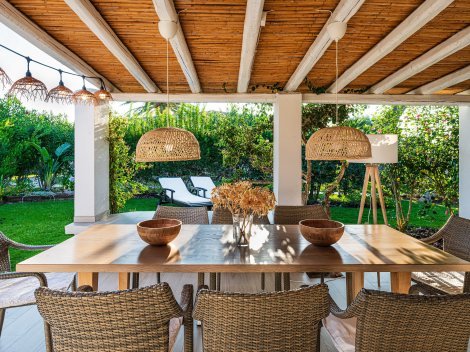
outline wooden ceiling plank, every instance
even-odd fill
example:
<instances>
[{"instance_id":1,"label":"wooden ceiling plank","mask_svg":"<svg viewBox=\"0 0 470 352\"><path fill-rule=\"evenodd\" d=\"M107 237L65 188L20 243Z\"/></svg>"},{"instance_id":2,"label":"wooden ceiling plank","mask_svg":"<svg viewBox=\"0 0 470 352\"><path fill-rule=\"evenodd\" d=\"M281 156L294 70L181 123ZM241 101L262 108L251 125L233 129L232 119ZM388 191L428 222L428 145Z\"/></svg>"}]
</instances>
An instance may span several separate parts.
<instances>
[{"instance_id":1,"label":"wooden ceiling plank","mask_svg":"<svg viewBox=\"0 0 470 352\"><path fill-rule=\"evenodd\" d=\"M122 42L89 0L63 0L82 21L101 41L105 46L122 64L143 87L148 92L152 93L161 91L144 70L136 59L129 50Z\"/></svg>"},{"instance_id":2,"label":"wooden ceiling plank","mask_svg":"<svg viewBox=\"0 0 470 352\"><path fill-rule=\"evenodd\" d=\"M289 79L284 88L285 91L295 91L325 52L333 41L327 31L328 24L332 22L348 22L353 15L357 12L364 2L366 0L342 0L337 6L327 22L323 27L292 75Z\"/></svg>"},{"instance_id":3,"label":"wooden ceiling plank","mask_svg":"<svg viewBox=\"0 0 470 352\"><path fill-rule=\"evenodd\" d=\"M470 89L463 91L456 94L457 95L470 95Z\"/></svg>"},{"instance_id":4,"label":"wooden ceiling plank","mask_svg":"<svg viewBox=\"0 0 470 352\"><path fill-rule=\"evenodd\" d=\"M107 79L97 72L81 58L51 36L18 10L6 0L0 0L0 21L5 25L47 54L62 64L79 74L87 76L98 77L102 77L107 89L113 92L121 92L118 88ZM87 78L88 81L99 88L101 83L99 79L91 78Z\"/></svg>"},{"instance_id":5,"label":"wooden ceiling plank","mask_svg":"<svg viewBox=\"0 0 470 352\"><path fill-rule=\"evenodd\" d=\"M330 93L335 93L338 88L339 92L368 69L391 52L420 29L451 4L455 0L428 0L420 6L391 32L368 52L358 61L349 68L338 78L337 87L335 81L326 91Z\"/></svg>"},{"instance_id":6,"label":"wooden ceiling plank","mask_svg":"<svg viewBox=\"0 0 470 352\"><path fill-rule=\"evenodd\" d=\"M158 16L160 20L164 20L177 22L178 28L176 35L170 39L170 43L188 83L192 93L201 93L201 88L198 76L182 29L174 4L172 0L153 0L154 5Z\"/></svg>"},{"instance_id":7,"label":"wooden ceiling plank","mask_svg":"<svg viewBox=\"0 0 470 352\"><path fill-rule=\"evenodd\" d=\"M470 65L468 66L444 76L436 80L424 85L409 92L406 94L431 94L452 86L467 80L470 79Z\"/></svg>"},{"instance_id":8,"label":"wooden ceiling plank","mask_svg":"<svg viewBox=\"0 0 470 352\"><path fill-rule=\"evenodd\" d=\"M442 43L436 46L416 59L412 61L402 68L384 79L370 88L368 93L381 94L396 86L398 84L431 66L452 54L464 48L470 44L470 25Z\"/></svg>"},{"instance_id":9,"label":"wooden ceiling plank","mask_svg":"<svg viewBox=\"0 0 470 352\"><path fill-rule=\"evenodd\" d=\"M247 2L243 34L243 38L241 55L239 69L237 92L240 93L246 93L249 85L254 60L259 36L261 28L261 24L263 13L264 0L248 0Z\"/></svg>"}]
</instances>

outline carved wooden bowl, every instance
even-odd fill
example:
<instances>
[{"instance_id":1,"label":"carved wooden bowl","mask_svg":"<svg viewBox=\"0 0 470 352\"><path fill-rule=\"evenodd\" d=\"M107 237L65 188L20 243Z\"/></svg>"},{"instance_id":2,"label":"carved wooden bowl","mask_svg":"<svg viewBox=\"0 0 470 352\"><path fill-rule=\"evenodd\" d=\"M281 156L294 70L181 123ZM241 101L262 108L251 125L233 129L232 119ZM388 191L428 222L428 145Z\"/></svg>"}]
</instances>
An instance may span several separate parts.
<instances>
[{"instance_id":1,"label":"carved wooden bowl","mask_svg":"<svg viewBox=\"0 0 470 352\"><path fill-rule=\"evenodd\" d=\"M151 245L160 246L166 245L175 239L179 233L181 228L182 223L180 220L164 218L156 219L143 221L137 224L137 231L142 240L146 242Z\"/></svg>"},{"instance_id":2,"label":"carved wooden bowl","mask_svg":"<svg viewBox=\"0 0 470 352\"><path fill-rule=\"evenodd\" d=\"M299 229L302 235L306 240L314 245L319 246L329 246L337 242L342 236L344 232L344 225L343 223L331 220L309 219L299 221Z\"/></svg>"}]
</instances>

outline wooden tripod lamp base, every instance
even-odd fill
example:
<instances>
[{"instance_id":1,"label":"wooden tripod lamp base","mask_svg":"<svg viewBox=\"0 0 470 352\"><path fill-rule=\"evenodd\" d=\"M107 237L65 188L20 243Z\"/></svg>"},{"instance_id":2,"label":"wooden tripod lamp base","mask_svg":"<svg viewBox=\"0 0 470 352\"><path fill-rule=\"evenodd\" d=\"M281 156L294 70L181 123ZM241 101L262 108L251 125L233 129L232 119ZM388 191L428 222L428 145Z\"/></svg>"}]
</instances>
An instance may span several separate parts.
<instances>
[{"instance_id":1,"label":"wooden tripod lamp base","mask_svg":"<svg viewBox=\"0 0 470 352\"><path fill-rule=\"evenodd\" d=\"M382 185L379 171L378 164L366 164L366 168L363 186L358 219L358 224L362 224L362 220L367 193L370 184L371 200L373 220L374 225L378 223L377 218L377 199L376 195L378 194L384 222L384 224L388 225L386 210L383 194Z\"/></svg>"}]
</instances>

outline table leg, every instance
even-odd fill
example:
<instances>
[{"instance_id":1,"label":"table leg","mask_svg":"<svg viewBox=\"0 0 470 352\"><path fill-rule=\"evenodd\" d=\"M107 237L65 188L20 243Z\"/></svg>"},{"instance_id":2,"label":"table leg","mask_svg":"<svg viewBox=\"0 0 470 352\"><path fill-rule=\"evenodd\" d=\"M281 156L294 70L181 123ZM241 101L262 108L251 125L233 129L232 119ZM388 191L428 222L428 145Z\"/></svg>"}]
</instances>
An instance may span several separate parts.
<instances>
[{"instance_id":1,"label":"table leg","mask_svg":"<svg viewBox=\"0 0 470 352\"><path fill-rule=\"evenodd\" d=\"M130 273L124 272L119 272L118 275L118 289L121 290L126 290L130 288Z\"/></svg>"},{"instance_id":2,"label":"table leg","mask_svg":"<svg viewBox=\"0 0 470 352\"><path fill-rule=\"evenodd\" d=\"M290 290L290 273L286 272L288 273L283 273L284 290L286 291Z\"/></svg>"},{"instance_id":3,"label":"table leg","mask_svg":"<svg viewBox=\"0 0 470 352\"><path fill-rule=\"evenodd\" d=\"M391 272L390 275L391 291L395 293L399 293L408 294L410 286L411 286L411 273L409 272Z\"/></svg>"},{"instance_id":4,"label":"table leg","mask_svg":"<svg viewBox=\"0 0 470 352\"><path fill-rule=\"evenodd\" d=\"M217 282L217 277L216 273L210 273L210 286L209 284L210 290L216 290Z\"/></svg>"},{"instance_id":5,"label":"table leg","mask_svg":"<svg viewBox=\"0 0 470 352\"><path fill-rule=\"evenodd\" d=\"M347 272L346 275L346 285L347 301L347 305L351 304L354 299L359 292L361 291L364 286L364 273L362 272Z\"/></svg>"},{"instance_id":6,"label":"table leg","mask_svg":"<svg viewBox=\"0 0 470 352\"><path fill-rule=\"evenodd\" d=\"M80 272L78 273L77 274L77 282L78 282L77 286L79 287L84 285L88 285L92 287L94 291L98 291L98 273L94 272Z\"/></svg>"}]
</instances>

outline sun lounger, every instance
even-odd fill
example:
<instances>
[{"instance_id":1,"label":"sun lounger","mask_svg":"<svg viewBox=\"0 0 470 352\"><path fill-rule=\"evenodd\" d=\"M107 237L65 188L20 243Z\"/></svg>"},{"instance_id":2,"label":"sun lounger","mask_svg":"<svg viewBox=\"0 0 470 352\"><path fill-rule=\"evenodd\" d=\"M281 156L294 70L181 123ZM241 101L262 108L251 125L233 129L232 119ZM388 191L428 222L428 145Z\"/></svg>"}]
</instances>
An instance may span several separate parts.
<instances>
[{"instance_id":1,"label":"sun lounger","mask_svg":"<svg viewBox=\"0 0 470 352\"><path fill-rule=\"evenodd\" d=\"M212 177L204 176L191 176L190 178L192 183L194 187L198 192L200 196L210 199L212 190L216 187L214 183L211 178Z\"/></svg>"},{"instance_id":2,"label":"sun lounger","mask_svg":"<svg viewBox=\"0 0 470 352\"><path fill-rule=\"evenodd\" d=\"M208 199L204 198L191 193L187 188L183 180L179 177L160 177L159 181L162 187L162 201L168 201L172 203L176 203L187 206L205 206L212 207L212 202Z\"/></svg>"}]
</instances>

